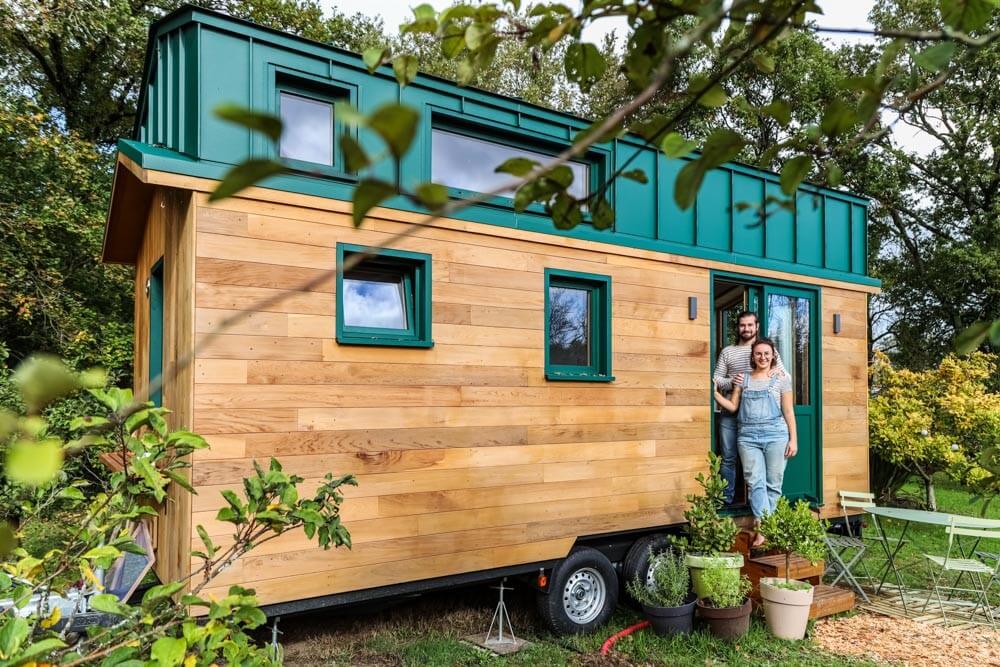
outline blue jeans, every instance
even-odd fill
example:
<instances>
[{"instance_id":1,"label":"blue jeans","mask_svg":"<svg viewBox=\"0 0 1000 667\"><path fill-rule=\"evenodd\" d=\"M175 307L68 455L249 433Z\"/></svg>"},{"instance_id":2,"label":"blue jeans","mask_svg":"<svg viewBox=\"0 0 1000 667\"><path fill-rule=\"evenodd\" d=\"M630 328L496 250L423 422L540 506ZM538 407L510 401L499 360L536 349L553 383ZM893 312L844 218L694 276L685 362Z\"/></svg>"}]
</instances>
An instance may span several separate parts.
<instances>
[{"instance_id":1,"label":"blue jeans","mask_svg":"<svg viewBox=\"0 0 1000 667\"><path fill-rule=\"evenodd\" d=\"M749 498L751 510L755 518L760 518L776 509L778 499L781 495L783 479L786 462L784 455L789 439L788 427L782 420L780 428L776 425L744 428L740 429L738 440L738 448L742 463L745 480L749 488Z\"/></svg>"},{"instance_id":2,"label":"blue jeans","mask_svg":"<svg viewBox=\"0 0 1000 667\"><path fill-rule=\"evenodd\" d=\"M726 504L731 504L734 498L735 488L737 456L737 417L733 414L722 412L717 414L720 428L720 442L721 458L720 473L726 483L724 498Z\"/></svg>"}]
</instances>

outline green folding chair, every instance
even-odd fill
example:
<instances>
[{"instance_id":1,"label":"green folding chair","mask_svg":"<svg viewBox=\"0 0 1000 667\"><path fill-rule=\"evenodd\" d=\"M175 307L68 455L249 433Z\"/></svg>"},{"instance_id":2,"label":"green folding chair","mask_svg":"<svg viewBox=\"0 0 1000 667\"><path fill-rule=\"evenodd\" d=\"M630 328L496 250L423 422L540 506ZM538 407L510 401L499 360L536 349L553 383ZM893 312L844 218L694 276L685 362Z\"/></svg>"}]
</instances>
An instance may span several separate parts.
<instances>
[{"instance_id":1,"label":"green folding chair","mask_svg":"<svg viewBox=\"0 0 1000 667\"><path fill-rule=\"evenodd\" d=\"M945 557L928 554L923 555L932 565L931 575L934 583L934 592L946 626L948 622L945 602L942 596L942 591L948 591L949 603L954 593L971 593L974 604L968 620L974 622L978 610L982 608L984 618L992 628L996 629L996 621L988 596L1000 570L1000 560L993 566L988 565L977 558L952 557L953 550L962 551L956 542L963 536L975 538L977 544L984 539L993 539L1000 540L1000 528L975 528L956 526L953 519L952 524L945 528L948 535L948 548ZM964 574L968 574L973 588L963 588L958 585ZM942 584L942 580L953 574L958 575L954 583L948 586ZM924 605L924 611L931 600L929 595Z\"/></svg>"},{"instance_id":2,"label":"green folding chair","mask_svg":"<svg viewBox=\"0 0 1000 667\"><path fill-rule=\"evenodd\" d=\"M835 548L842 548L847 560L839 559L845 567L859 563L865 574L857 574L850 570L850 574L843 575L868 603L868 596L861 591L860 579L868 581L878 594L882 588L890 572L895 573L897 582L902 581L894 559L901 549L910 540L902 540L885 534L876 515L869 514L870 528L864 531L861 536L855 535L850 520L849 510L856 509L866 510L877 507L873 493L841 490L838 494L845 525L848 532L848 536L834 536ZM873 541L884 551L886 561L875 576L871 575L864 557ZM854 558L849 557L853 550L859 550L853 552ZM839 581L839 577L833 581Z\"/></svg>"}]
</instances>

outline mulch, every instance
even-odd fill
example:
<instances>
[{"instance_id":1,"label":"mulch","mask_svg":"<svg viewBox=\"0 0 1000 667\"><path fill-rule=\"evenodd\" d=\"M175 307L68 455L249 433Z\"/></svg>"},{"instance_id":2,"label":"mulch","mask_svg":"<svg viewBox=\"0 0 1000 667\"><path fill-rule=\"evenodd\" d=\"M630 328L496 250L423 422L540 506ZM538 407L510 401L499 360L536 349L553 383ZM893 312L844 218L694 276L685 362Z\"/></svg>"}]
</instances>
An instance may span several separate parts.
<instances>
[{"instance_id":1,"label":"mulch","mask_svg":"<svg viewBox=\"0 0 1000 667\"><path fill-rule=\"evenodd\" d=\"M863 612L853 616L818 622L813 631L814 641L825 650L839 655L865 657L876 661L915 667L954 667L958 665L1000 666L1000 632L987 628L961 630L900 618L894 618Z\"/></svg>"}]
</instances>

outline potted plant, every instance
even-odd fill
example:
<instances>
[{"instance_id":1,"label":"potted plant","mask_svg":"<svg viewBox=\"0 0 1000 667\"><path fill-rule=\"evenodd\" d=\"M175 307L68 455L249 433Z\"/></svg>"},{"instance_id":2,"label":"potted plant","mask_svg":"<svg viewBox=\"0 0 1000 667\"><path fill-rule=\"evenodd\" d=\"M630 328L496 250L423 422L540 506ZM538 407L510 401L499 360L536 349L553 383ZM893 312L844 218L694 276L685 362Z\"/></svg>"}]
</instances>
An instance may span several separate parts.
<instances>
[{"instance_id":1,"label":"potted plant","mask_svg":"<svg viewBox=\"0 0 1000 667\"><path fill-rule=\"evenodd\" d=\"M752 586L748 578L737 570L719 566L712 566L702 570L702 581L706 591L706 597L697 601L698 616L706 622L711 634L724 639L735 639L747 633L749 629L749 620L753 605L749 596Z\"/></svg>"},{"instance_id":2,"label":"potted plant","mask_svg":"<svg viewBox=\"0 0 1000 667\"><path fill-rule=\"evenodd\" d=\"M725 481L719 473L721 458L709 452L710 473L707 478L701 472L695 478L704 491L701 495L689 495L685 498L691 504L684 514L688 524L686 531L687 537L679 542L686 553L686 561L691 573L692 588L698 598L706 597L707 593L701 577L706 567L727 567L738 573L744 564L742 554L729 551L733 545L738 529L733 519L719 514L724 502Z\"/></svg>"},{"instance_id":3,"label":"potted plant","mask_svg":"<svg viewBox=\"0 0 1000 667\"><path fill-rule=\"evenodd\" d=\"M682 555L672 550L668 550L655 554L650 548L649 557L649 573L645 582L638 577L627 583L627 589L630 594L641 606L655 633L659 635L690 634L693 628L693 620L696 597L690 590L690 581L689 572Z\"/></svg>"},{"instance_id":4,"label":"potted plant","mask_svg":"<svg viewBox=\"0 0 1000 667\"><path fill-rule=\"evenodd\" d=\"M825 525L814 516L807 502L800 500L793 507L786 497L780 497L775 511L763 517L759 529L769 547L785 554L785 578L764 577L760 579L760 592L769 629L778 638L799 640L804 638L814 591L811 583L790 579L789 575L791 555L797 553L815 563L823 559L825 552Z\"/></svg>"}]
</instances>

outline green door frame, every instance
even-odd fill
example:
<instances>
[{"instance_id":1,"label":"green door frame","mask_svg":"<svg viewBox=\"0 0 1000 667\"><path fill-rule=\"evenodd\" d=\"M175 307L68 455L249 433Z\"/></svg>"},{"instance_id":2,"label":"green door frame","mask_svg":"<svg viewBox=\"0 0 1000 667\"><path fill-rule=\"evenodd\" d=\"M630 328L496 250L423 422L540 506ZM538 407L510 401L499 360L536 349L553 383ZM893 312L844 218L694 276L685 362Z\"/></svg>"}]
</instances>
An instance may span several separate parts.
<instances>
[{"instance_id":1,"label":"green door frame","mask_svg":"<svg viewBox=\"0 0 1000 667\"><path fill-rule=\"evenodd\" d=\"M809 387L813 397L815 417L813 439L817 459L814 473L813 486L817 495L805 495L812 506L820 508L823 504L823 443L822 414L823 410L822 391L822 329L820 325L822 308L822 290L817 286L778 279L767 278L728 271L712 270L710 274L709 306L711 310L709 339L711 349L716 339L716 324L714 314L716 278L744 284L761 290L760 301L756 310L760 314L762 329L766 331L767 303L768 289L780 291L799 291L801 295L812 299L813 305L810 315L810 330L813 337L811 343L813 350L810 356L810 365L813 381ZM710 441L711 451L716 451L716 432L714 420L715 401L710 391L709 398L710 415L712 413L712 426L710 430ZM710 373L714 374L717 357L713 348L710 360Z\"/></svg>"},{"instance_id":2,"label":"green door frame","mask_svg":"<svg viewBox=\"0 0 1000 667\"><path fill-rule=\"evenodd\" d=\"M164 315L163 258L160 258L151 269L147 285L147 290L149 305L148 365L147 383L150 383L162 374L163 366L163 335ZM147 397L157 407L162 406L162 382L159 388Z\"/></svg>"}]
</instances>

